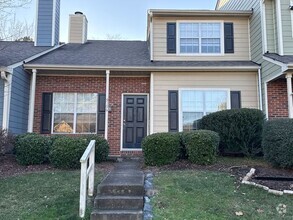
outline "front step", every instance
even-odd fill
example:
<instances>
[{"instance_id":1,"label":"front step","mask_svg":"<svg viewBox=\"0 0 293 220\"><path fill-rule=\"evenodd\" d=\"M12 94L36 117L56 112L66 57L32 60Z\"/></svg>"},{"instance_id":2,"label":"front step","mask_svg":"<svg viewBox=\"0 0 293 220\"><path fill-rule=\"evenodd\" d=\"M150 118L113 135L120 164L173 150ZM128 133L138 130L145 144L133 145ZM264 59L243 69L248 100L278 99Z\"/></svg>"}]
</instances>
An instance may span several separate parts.
<instances>
[{"instance_id":1,"label":"front step","mask_svg":"<svg viewBox=\"0 0 293 220\"><path fill-rule=\"evenodd\" d=\"M98 209L99 210L142 210L143 208L144 203L143 202L143 196L100 196L98 195L95 199L94 203L94 207Z\"/></svg>"},{"instance_id":2,"label":"front step","mask_svg":"<svg viewBox=\"0 0 293 220\"><path fill-rule=\"evenodd\" d=\"M143 213L142 211L124 210L109 211L103 210L94 210L91 215L91 220L142 220L143 218Z\"/></svg>"}]
</instances>

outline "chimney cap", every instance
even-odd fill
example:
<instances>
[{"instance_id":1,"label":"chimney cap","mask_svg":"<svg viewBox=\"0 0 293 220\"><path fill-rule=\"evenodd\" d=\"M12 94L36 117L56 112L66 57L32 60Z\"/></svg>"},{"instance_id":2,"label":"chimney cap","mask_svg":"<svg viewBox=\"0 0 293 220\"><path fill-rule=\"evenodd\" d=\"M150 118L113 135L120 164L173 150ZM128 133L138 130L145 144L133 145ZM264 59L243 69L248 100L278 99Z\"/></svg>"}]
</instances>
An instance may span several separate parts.
<instances>
[{"instance_id":1,"label":"chimney cap","mask_svg":"<svg viewBox=\"0 0 293 220\"><path fill-rule=\"evenodd\" d=\"M83 13L79 11L77 11L76 10L75 15L79 15L77 14L83 15Z\"/></svg>"}]
</instances>

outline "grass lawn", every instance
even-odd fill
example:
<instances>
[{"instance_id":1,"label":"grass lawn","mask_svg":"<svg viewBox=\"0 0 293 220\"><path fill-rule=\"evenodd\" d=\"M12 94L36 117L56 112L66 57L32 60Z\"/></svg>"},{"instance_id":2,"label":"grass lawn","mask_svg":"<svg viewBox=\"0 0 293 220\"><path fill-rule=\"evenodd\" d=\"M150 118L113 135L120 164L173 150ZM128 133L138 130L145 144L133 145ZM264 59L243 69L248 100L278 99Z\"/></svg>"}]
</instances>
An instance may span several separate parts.
<instances>
[{"instance_id":1,"label":"grass lawn","mask_svg":"<svg viewBox=\"0 0 293 220\"><path fill-rule=\"evenodd\" d=\"M205 219L209 220L218 219L262 219L266 220L271 219L293 219L293 196L278 196L272 195L260 189L244 185L239 185L234 177L227 173L216 172L212 171L187 171L164 171L157 173L154 180L155 188L160 192L151 200L154 207L154 215L156 220L166 219L167 220L182 220ZM285 204L287 209L284 215L279 214L275 208L280 204ZM235 212L242 212L243 216L237 216Z\"/></svg>"},{"instance_id":2,"label":"grass lawn","mask_svg":"<svg viewBox=\"0 0 293 220\"><path fill-rule=\"evenodd\" d=\"M45 172L35 173L1 179L0 180L0 219L5 219L10 220L15 219L43 219L41 220L50 219L79 219L78 215L79 209L79 197L80 171L47 171ZM102 174L96 172L96 184L102 179ZM90 212L88 209L86 219L89 219Z\"/></svg>"}]
</instances>

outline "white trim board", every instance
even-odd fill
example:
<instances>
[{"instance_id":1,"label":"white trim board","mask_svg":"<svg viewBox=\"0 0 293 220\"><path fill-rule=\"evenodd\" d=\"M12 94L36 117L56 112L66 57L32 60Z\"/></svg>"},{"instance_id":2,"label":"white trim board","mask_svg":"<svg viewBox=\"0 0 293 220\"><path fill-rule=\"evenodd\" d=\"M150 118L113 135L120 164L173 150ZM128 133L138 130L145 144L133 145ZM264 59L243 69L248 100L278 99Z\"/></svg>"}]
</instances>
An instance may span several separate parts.
<instances>
[{"instance_id":1,"label":"white trim board","mask_svg":"<svg viewBox=\"0 0 293 220\"><path fill-rule=\"evenodd\" d=\"M120 110L121 116L121 121L120 130L121 128L120 135L120 152L139 151L137 152L142 151L142 148L136 149L138 148L124 149L123 146L123 124L124 106L124 97L125 95L142 96L147 96L147 131L147 137L150 134L149 129L150 114L149 109L150 104L149 97L149 93L122 93L121 96L121 112Z\"/></svg>"}]
</instances>

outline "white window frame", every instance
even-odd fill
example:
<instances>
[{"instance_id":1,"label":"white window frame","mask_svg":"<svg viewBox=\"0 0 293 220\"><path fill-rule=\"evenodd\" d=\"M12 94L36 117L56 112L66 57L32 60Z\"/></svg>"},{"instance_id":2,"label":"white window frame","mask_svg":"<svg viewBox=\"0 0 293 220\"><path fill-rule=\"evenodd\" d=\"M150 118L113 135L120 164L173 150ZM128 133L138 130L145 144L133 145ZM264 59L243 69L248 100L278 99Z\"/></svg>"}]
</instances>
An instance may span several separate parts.
<instances>
[{"instance_id":1,"label":"white window frame","mask_svg":"<svg viewBox=\"0 0 293 220\"><path fill-rule=\"evenodd\" d=\"M96 94L97 96L97 105L98 105L98 93L84 93L68 92L55 92L54 94L53 92L52 103L52 111L51 128L51 134L58 135L58 134L62 135L67 134L97 134L97 127L98 129L97 120L96 121L96 126L95 130L96 130L94 133L86 132L80 133L76 133L77 115L77 98L78 94ZM55 104L54 103L54 95L58 93L58 94L63 93L74 94L74 110L73 115L74 113L73 122L73 132L71 133L66 133L54 132L54 113L55 115L54 108ZM96 116L96 120L98 116L98 106L97 107Z\"/></svg>"},{"instance_id":2,"label":"white window frame","mask_svg":"<svg viewBox=\"0 0 293 220\"><path fill-rule=\"evenodd\" d=\"M182 103L182 92L185 91L223 91L227 92L227 109L231 109L230 93L231 89L227 88L179 88L179 122L179 132L182 132L183 130L183 120Z\"/></svg>"},{"instance_id":3,"label":"white window frame","mask_svg":"<svg viewBox=\"0 0 293 220\"><path fill-rule=\"evenodd\" d=\"M181 56L223 56L224 54L224 21L222 20L181 20L176 22L176 27L177 31L176 36L176 55ZM221 31L220 38L220 53L201 53L201 31L200 29L199 38L199 53L180 53L180 24L182 24L183 23L219 23L221 28L220 31Z\"/></svg>"}]
</instances>

